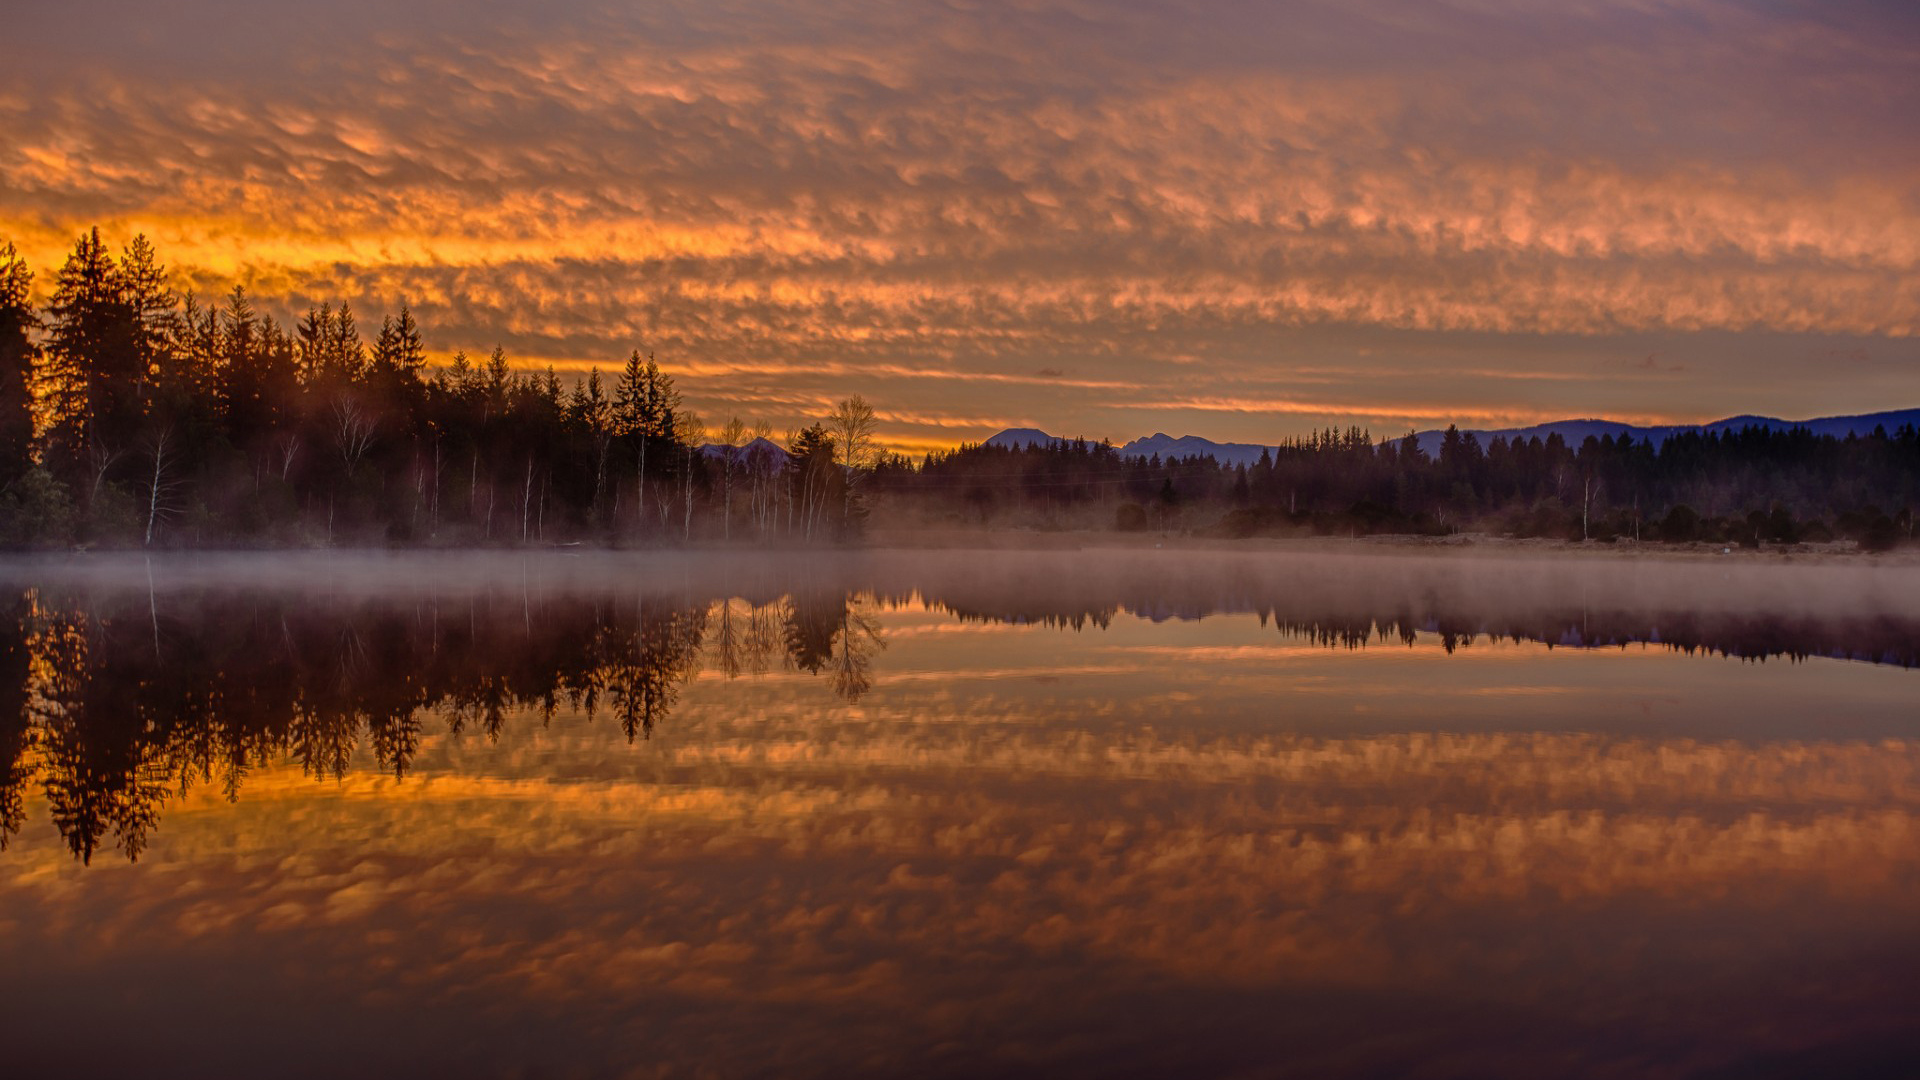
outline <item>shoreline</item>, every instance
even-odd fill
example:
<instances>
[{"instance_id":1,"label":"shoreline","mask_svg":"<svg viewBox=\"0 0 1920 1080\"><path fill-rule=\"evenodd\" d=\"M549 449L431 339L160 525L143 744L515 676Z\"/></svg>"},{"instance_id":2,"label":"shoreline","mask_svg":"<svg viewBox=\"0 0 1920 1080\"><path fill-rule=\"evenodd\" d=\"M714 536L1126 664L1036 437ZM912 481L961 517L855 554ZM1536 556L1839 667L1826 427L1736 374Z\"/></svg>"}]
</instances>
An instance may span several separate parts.
<instances>
[{"instance_id":1,"label":"shoreline","mask_svg":"<svg viewBox=\"0 0 1920 1080\"><path fill-rule=\"evenodd\" d=\"M1507 537L1483 533L1459 533L1442 536L1387 534L1359 537L1330 536L1222 538L1179 534L1022 530L919 529L875 531L859 547L876 550L929 551L1007 551L1188 550L1214 552L1381 553L1417 553L1427 555L1557 557L1600 559L1729 560L1772 562L1837 562L1920 567L1920 546L1904 546L1881 552L1860 551L1853 541L1787 544L1768 543L1755 548L1707 542L1676 543L1623 540L1612 542Z\"/></svg>"},{"instance_id":2,"label":"shoreline","mask_svg":"<svg viewBox=\"0 0 1920 1080\"><path fill-rule=\"evenodd\" d=\"M1748 548L1720 543L1616 540L1612 542L1503 537L1479 532L1444 535L1387 534L1359 537L1320 536L1223 538L1171 533L1017 529L921 528L874 530L854 544L762 545L739 541L648 546L574 544L514 547L405 546L319 547L91 548L0 552L0 564L76 565L236 558L251 564L373 558L395 562L438 559L489 561L493 558L604 559L720 557L744 559L816 556L839 559L867 553L1018 553L1183 551L1219 555L1416 555L1427 557L1496 560L1570 559L1603 562L1628 561L1782 563L1920 568L1920 543L1878 552L1861 551L1853 541L1764 545Z\"/></svg>"}]
</instances>

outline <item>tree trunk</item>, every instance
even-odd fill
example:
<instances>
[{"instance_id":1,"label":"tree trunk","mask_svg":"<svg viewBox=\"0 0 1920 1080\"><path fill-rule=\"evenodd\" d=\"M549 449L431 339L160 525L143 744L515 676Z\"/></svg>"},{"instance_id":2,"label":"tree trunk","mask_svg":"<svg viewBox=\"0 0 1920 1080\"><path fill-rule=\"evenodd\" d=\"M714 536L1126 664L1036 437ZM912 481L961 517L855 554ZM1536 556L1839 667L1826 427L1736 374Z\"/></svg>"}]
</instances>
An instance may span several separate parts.
<instances>
[{"instance_id":1,"label":"tree trunk","mask_svg":"<svg viewBox=\"0 0 1920 1080\"><path fill-rule=\"evenodd\" d=\"M522 544L526 543L529 536L531 497L531 483L533 471L533 461L529 458L525 484L523 492L522 533Z\"/></svg>"},{"instance_id":2,"label":"tree trunk","mask_svg":"<svg viewBox=\"0 0 1920 1080\"><path fill-rule=\"evenodd\" d=\"M150 486L150 498L149 513L143 546L151 546L158 512L158 493L163 477L166 442L165 432L157 437L154 455L154 468Z\"/></svg>"}]
</instances>

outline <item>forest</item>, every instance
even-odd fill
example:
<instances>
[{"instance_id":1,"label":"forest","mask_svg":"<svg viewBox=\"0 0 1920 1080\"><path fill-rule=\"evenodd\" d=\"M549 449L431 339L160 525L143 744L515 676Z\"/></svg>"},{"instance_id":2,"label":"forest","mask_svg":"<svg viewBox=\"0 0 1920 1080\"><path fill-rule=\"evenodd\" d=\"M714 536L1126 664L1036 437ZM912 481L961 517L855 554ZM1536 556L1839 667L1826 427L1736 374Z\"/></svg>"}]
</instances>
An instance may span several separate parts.
<instances>
[{"instance_id":1,"label":"forest","mask_svg":"<svg viewBox=\"0 0 1920 1080\"><path fill-rule=\"evenodd\" d=\"M113 548L767 544L852 543L869 528L990 527L1255 536L1487 533L1572 540L1764 545L1843 540L1874 551L1911 541L1920 489L1920 433L1911 426L1842 439L1759 427L1666 439L1490 440L1450 429L1437 457L1425 454L1412 434L1379 440L1357 427L1282 440L1254 466L1226 466L1210 458L1125 458L1108 443L962 447L915 461L879 448L876 410L857 394L776 442L769 427L732 416L712 428L683 404L670 373L636 347L610 376L516 371L503 350L429 366L424 331L404 302L368 335L348 302L316 304L289 329L259 311L240 285L216 305L175 289L151 242L137 235L116 256L95 228L78 239L41 305L34 302L34 272L11 244L0 244L0 546L15 549Z\"/></svg>"}]
</instances>

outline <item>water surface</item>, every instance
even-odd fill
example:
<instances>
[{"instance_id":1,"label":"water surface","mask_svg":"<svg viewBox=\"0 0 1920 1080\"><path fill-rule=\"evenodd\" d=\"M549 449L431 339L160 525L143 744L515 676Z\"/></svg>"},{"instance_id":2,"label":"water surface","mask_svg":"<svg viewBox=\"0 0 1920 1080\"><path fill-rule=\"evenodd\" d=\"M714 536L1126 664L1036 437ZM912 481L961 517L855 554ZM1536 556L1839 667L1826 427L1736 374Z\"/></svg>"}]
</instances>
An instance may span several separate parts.
<instances>
[{"instance_id":1,"label":"water surface","mask_svg":"<svg viewBox=\"0 0 1920 1080\"><path fill-rule=\"evenodd\" d=\"M0 569L1 1029L22 1075L974 1075L1596 1076L1905 1075L1920 1061L1919 586L1914 569L1716 561L1522 560L1142 551L924 554L272 557L20 562Z\"/></svg>"}]
</instances>

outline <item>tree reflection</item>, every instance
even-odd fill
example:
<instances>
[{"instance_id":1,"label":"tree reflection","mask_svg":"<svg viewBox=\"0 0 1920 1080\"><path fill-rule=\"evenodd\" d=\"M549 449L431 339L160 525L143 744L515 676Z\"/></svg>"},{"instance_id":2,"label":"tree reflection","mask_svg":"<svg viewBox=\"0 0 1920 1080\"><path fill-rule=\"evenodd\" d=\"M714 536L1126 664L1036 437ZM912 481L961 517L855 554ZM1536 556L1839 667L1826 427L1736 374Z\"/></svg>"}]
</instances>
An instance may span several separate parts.
<instances>
[{"instance_id":1,"label":"tree reflection","mask_svg":"<svg viewBox=\"0 0 1920 1080\"><path fill-rule=\"evenodd\" d=\"M818 675L831 662L834 640L839 634L847 602L844 591L815 590L796 594L790 598L782 625L781 636L789 663L794 669Z\"/></svg>"},{"instance_id":2,"label":"tree reflection","mask_svg":"<svg viewBox=\"0 0 1920 1080\"><path fill-rule=\"evenodd\" d=\"M5 850L25 823L24 790L30 779L28 757L34 731L29 712L32 659L27 640L30 599L26 593L0 593L0 850Z\"/></svg>"},{"instance_id":3,"label":"tree reflection","mask_svg":"<svg viewBox=\"0 0 1920 1080\"><path fill-rule=\"evenodd\" d=\"M705 607L645 598L625 607L587 598L514 599L479 596L448 601L319 603L302 596L215 594L150 601L148 596L12 593L0 608L0 844L10 843L24 825L26 793L38 785L61 837L83 863L108 844L137 859L169 799L205 782L236 799L250 768L289 758L315 779L341 779L362 763L402 778L408 775L430 723L498 739L510 713L531 713L545 720L565 701L589 711L610 701L628 738L645 738L673 709L680 686L696 671L706 624Z\"/></svg>"},{"instance_id":4,"label":"tree reflection","mask_svg":"<svg viewBox=\"0 0 1920 1080\"><path fill-rule=\"evenodd\" d=\"M1075 629L1106 628L1121 613L1158 620L1250 611L1277 630L1336 649L1435 641L1449 650L1505 638L1584 648L1646 642L1686 652L1708 650L1746 658L1840 656L1913 666L1920 661L1920 631L1912 620L1887 618L1826 620L1725 614L1573 611L1466 617L1427 598L1409 598L1381 611L1317 609L1308 599L1251 595L1239 585L1214 595L1187 585L1090 603L1074 595L997 597L972 588L943 595L816 587L759 602L688 591L680 596L476 592L452 597L333 598L265 591L142 592L18 590L0 594L0 850L11 845L28 822L28 796L38 790L64 843L83 863L107 846L137 859L170 800L201 784L238 799L250 770L290 759L312 778L337 781L362 768L406 778L427 735L440 730L498 740L513 717L548 722L563 703L594 720L608 712L629 741L648 740L678 706L683 688L704 668L730 680L785 669L815 676L848 704L874 689L876 659L886 647L880 612L912 603L968 619Z\"/></svg>"},{"instance_id":5,"label":"tree reflection","mask_svg":"<svg viewBox=\"0 0 1920 1080\"><path fill-rule=\"evenodd\" d=\"M166 779L171 762L191 759L192 741L170 747L166 731L194 718L192 713L165 714L179 675L158 670L156 650L144 634L130 642L126 620L83 610L36 611L29 641L40 676L30 711L35 721L42 779L52 818L74 855L87 862L110 831L129 858L137 858L171 788Z\"/></svg>"},{"instance_id":6,"label":"tree reflection","mask_svg":"<svg viewBox=\"0 0 1920 1080\"><path fill-rule=\"evenodd\" d=\"M609 652L614 658L605 672L614 708L627 739L650 738L653 730L677 702L680 686L694 676L706 625L705 607L657 609L649 619L644 598L636 604L636 619L629 632Z\"/></svg>"},{"instance_id":7,"label":"tree reflection","mask_svg":"<svg viewBox=\"0 0 1920 1080\"><path fill-rule=\"evenodd\" d=\"M855 597L842 605L840 627L836 636L832 667L832 681L835 692L849 703L857 702L872 686L872 657L886 645L870 597Z\"/></svg>"}]
</instances>

